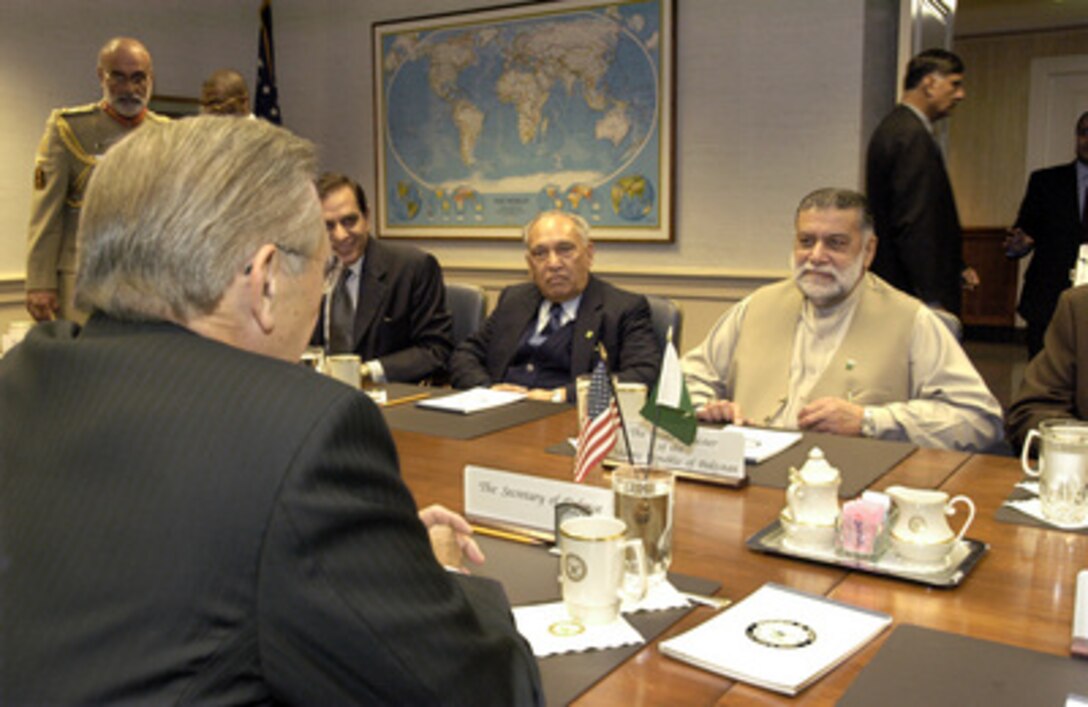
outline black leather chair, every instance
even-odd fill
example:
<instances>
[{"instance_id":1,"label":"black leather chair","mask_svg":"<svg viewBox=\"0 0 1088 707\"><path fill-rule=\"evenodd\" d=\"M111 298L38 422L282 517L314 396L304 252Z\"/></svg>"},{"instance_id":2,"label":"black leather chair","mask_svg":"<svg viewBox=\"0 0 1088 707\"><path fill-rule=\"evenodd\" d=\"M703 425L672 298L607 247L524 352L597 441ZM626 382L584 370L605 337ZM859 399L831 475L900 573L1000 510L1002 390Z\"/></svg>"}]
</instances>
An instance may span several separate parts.
<instances>
[{"instance_id":1,"label":"black leather chair","mask_svg":"<svg viewBox=\"0 0 1088 707\"><path fill-rule=\"evenodd\" d=\"M667 340L669 327L672 327L672 340L678 349L682 330L682 313L678 305L670 298L654 295L646 295L651 310L651 314L654 330L660 346L663 351Z\"/></svg>"},{"instance_id":2,"label":"black leather chair","mask_svg":"<svg viewBox=\"0 0 1088 707\"><path fill-rule=\"evenodd\" d=\"M475 285L456 283L446 283L447 306L451 312L453 332L453 342L455 346L477 330L481 326L486 314L486 294L482 287Z\"/></svg>"}]
</instances>

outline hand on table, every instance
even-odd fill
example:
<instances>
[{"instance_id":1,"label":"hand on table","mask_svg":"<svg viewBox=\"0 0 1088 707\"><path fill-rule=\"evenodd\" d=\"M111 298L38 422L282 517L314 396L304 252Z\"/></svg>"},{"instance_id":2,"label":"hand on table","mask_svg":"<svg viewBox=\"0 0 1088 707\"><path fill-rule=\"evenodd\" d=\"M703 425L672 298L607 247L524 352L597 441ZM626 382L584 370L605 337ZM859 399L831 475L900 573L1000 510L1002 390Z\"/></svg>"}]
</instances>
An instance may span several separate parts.
<instances>
[{"instance_id":1,"label":"hand on table","mask_svg":"<svg viewBox=\"0 0 1088 707\"><path fill-rule=\"evenodd\" d=\"M419 511L419 518L428 529L433 550L440 564L447 567L462 568L464 556L475 564L482 564L486 558L472 536L473 530L469 523L460 515L438 504L434 504Z\"/></svg>"},{"instance_id":2,"label":"hand on table","mask_svg":"<svg viewBox=\"0 0 1088 707\"><path fill-rule=\"evenodd\" d=\"M860 436L864 408L860 406L839 398L825 397L811 402L798 413L798 425L800 429L810 431L852 436Z\"/></svg>"},{"instance_id":3,"label":"hand on table","mask_svg":"<svg viewBox=\"0 0 1088 707\"><path fill-rule=\"evenodd\" d=\"M746 422L742 415L739 405L731 401L723 400L717 400L706 404L696 411L696 416L698 420L706 422L732 422L733 424L744 425Z\"/></svg>"}]
</instances>

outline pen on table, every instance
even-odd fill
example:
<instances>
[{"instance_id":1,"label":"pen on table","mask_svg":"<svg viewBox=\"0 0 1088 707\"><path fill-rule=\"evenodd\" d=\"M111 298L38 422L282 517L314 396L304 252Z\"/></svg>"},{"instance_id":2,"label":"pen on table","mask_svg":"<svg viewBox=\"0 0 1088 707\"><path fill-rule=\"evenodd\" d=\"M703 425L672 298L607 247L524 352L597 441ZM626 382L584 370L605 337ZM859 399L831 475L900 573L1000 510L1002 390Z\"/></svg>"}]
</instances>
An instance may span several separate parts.
<instances>
[{"instance_id":1,"label":"pen on table","mask_svg":"<svg viewBox=\"0 0 1088 707\"><path fill-rule=\"evenodd\" d=\"M473 524L472 528L475 533L486 536L532 545L541 545L545 543L542 540L528 536L504 531L488 527Z\"/></svg>"},{"instance_id":2,"label":"pen on table","mask_svg":"<svg viewBox=\"0 0 1088 707\"><path fill-rule=\"evenodd\" d=\"M385 403L382 407L390 407L417 401L430 397L431 393L424 392L422 393L414 394L392 400Z\"/></svg>"}]
</instances>

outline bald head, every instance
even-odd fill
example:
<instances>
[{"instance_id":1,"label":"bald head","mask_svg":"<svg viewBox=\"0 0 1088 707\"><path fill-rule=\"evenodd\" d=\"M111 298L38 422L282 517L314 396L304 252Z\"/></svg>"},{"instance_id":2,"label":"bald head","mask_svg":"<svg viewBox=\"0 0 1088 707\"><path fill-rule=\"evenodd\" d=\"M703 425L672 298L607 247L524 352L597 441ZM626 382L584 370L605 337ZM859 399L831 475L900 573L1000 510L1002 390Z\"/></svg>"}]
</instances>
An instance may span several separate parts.
<instances>
[{"instance_id":1,"label":"bald head","mask_svg":"<svg viewBox=\"0 0 1088 707\"><path fill-rule=\"evenodd\" d=\"M249 95L247 86L244 78L239 72L232 69L217 69L203 82L201 98L201 113L207 114L244 116L249 114Z\"/></svg>"},{"instance_id":2,"label":"bald head","mask_svg":"<svg viewBox=\"0 0 1088 707\"><path fill-rule=\"evenodd\" d=\"M108 41L101 49L98 56L97 75L103 90L103 100L115 111L125 117L135 117L145 109L152 92L153 72L151 55L143 44L136 39L125 37L117 37Z\"/></svg>"}]
</instances>

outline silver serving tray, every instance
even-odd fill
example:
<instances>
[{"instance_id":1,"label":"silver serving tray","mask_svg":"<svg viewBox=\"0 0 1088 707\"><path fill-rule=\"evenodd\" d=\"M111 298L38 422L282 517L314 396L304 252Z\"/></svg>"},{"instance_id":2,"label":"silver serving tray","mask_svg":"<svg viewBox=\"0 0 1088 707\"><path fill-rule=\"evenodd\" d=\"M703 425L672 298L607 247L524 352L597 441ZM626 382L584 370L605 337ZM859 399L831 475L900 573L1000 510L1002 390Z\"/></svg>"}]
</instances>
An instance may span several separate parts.
<instances>
[{"instance_id":1,"label":"silver serving tray","mask_svg":"<svg viewBox=\"0 0 1088 707\"><path fill-rule=\"evenodd\" d=\"M818 550L791 547L787 542L780 521L776 520L750 537L745 544L750 550L851 569L877 575L892 577L939 588L951 588L959 586L989 548L988 544L968 538L960 540L943 565L923 565L902 559L890 548L876 561L855 558L837 553L834 549Z\"/></svg>"}]
</instances>

